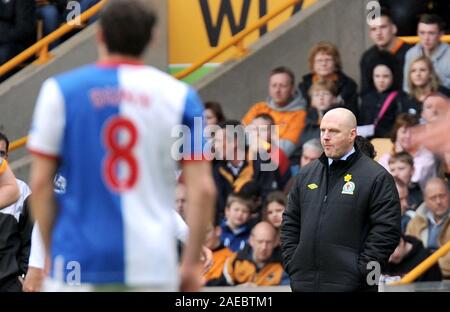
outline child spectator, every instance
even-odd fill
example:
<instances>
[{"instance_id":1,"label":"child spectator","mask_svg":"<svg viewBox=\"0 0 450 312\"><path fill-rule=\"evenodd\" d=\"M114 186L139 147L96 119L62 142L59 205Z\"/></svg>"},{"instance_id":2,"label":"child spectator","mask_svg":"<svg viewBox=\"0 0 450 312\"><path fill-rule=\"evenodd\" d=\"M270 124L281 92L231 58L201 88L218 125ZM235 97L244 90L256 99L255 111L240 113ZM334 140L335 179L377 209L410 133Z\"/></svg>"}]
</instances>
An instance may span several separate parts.
<instances>
[{"instance_id":1,"label":"child spectator","mask_svg":"<svg viewBox=\"0 0 450 312\"><path fill-rule=\"evenodd\" d=\"M227 200L227 204L225 208L225 219L220 226L222 231L220 240L224 246L235 252L243 249L249 237L251 229L248 223L252 209L252 205L250 201L235 195L230 195Z\"/></svg>"},{"instance_id":2,"label":"child spectator","mask_svg":"<svg viewBox=\"0 0 450 312\"><path fill-rule=\"evenodd\" d=\"M303 152L303 146L308 141L315 138L320 138L320 123L323 116L330 109L335 107L337 92L336 85L333 81L323 80L314 83L309 90L311 105L307 110L306 123L305 127L295 148L294 152L290 158L291 165L298 165Z\"/></svg>"},{"instance_id":3,"label":"child spectator","mask_svg":"<svg viewBox=\"0 0 450 312\"><path fill-rule=\"evenodd\" d=\"M419 185L411 181L414 174L414 161L411 155L406 152L400 152L390 157L389 162L389 170L392 176L396 179L402 183L407 186L408 191L407 200L407 206L413 210L416 210L419 205L423 202L423 195Z\"/></svg>"},{"instance_id":4,"label":"child spectator","mask_svg":"<svg viewBox=\"0 0 450 312\"><path fill-rule=\"evenodd\" d=\"M274 253L280 252L279 246L280 242L279 238L282 221L282 216L287 204L287 199L284 193L279 191L276 191L269 194L266 199L266 202L263 209L263 220L269 222L277 231L277 238Z\"/></svg>"}]
</instances>

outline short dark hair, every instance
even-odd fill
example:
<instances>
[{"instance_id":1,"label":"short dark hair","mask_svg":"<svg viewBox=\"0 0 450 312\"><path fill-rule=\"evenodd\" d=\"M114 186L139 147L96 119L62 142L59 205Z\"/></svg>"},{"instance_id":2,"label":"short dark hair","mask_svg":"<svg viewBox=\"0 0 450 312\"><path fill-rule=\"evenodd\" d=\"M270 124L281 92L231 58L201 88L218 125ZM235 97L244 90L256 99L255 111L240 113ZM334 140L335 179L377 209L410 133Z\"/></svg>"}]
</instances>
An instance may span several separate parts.
<instances>
[{"instance_id":1,"label":"short dark hair","mask_svg":"<svg viewBox=\"0 0 450 312\"><path fill-rule=\"evenodd\" d=\"M376 157L376 153L374 145L370 142L370 140L362 136L358 135L357 134L355 141L356 144L362 153L373 159Z\"/></svg>"},{"instance_id":2,"label":"short dark hair","mask_svg":"<svg viewBox=\"0 0 450 312\"><path fill-rule=\"evenodd\" d=\"M105 43L107 48L110 53L115 53L137 57L142 55L152 38L153 29L157 19L156 15L149 5L140 0L110 0L100 14L100 26L103 33Z\"/></svg>"},{"instance_id":3,"label":"short dark hair","mask_svg":"<svg viewBox=\"0 0 450 312\"><path fill-rule=\"evenodd\" d=\"M430 25L431 24L437 24L439 29L439 31L444 31L446 26L444 21L439 15L435 14L424 14L420 16L419 23L422 23Z\"/></svg>"},{"instance_id":4,"label":"short dark hair","mask_svg":"<svg viewBox=\"0 0 450 312\"><path fill-rule=\"evenodd\" d=\"M0 133L0 141L5 141L6 145L6 152L8 153L9 148L9 144L10 144L9 140L5 134L1 132Z\"/></svg>"},{"instance_id":5,"label":"short dark hair","mask_svg":"<svg viewBox=\"0 0 450 312\"><path fill-rule=\"evenodd\" d=\"M287 74L290 78L292 85L296 84L295 83L295 76L293 72L290 68L284 66L280 66L280 67L273 68L270 74L270 78L271 77L276 74Z\"/></svg>"},{"instance_id":6,"label":"short dark hair","mask_svg":"<svg viewBox=\"0 0 450 312\"><path fill-rule=\"evenodd\" d=\"M387 17L391 24L395 24L393 20L392 15L389 9L385 7L381 7L379 16L382 17Z\"/></svg>"}]
</instances>

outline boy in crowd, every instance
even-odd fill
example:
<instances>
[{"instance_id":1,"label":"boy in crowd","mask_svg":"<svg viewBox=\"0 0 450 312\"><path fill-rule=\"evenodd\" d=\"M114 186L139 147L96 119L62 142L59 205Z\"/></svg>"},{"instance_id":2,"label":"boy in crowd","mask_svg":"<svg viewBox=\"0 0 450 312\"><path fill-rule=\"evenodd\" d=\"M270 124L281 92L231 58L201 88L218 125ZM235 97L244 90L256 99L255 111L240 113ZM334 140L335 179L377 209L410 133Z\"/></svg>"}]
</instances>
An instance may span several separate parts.
<instances>
[{"instance_id":1,"label":"boy in crowd","mask_svg":"<svg viewBox=\"0 0 450 312\"><path fill-rule=\"evenodd\" d=\"M221 225L221 241L224 246L235 252L243 249L250 235L251 228L248 223L252 209L251 208L252 205L250 201L236 195L229 195L225 211L225 218Z\"/></svg>"},{"instance_id":2,"label":"boy in crowd","mask_svg":"<svg viewBox=\"0 0 450 312\"><path fill-rule=\"evenodd\" d=\"M389 160L389 168L392 175L396 178L400 180L408 186L408 205L411 210L416 210L419 205L423 202L423 196L422 192L418 183L411 182L414 171L414 161L412 157L409 153L405 152L399 152L391 157Z\"/></svg>"}]
</instances>

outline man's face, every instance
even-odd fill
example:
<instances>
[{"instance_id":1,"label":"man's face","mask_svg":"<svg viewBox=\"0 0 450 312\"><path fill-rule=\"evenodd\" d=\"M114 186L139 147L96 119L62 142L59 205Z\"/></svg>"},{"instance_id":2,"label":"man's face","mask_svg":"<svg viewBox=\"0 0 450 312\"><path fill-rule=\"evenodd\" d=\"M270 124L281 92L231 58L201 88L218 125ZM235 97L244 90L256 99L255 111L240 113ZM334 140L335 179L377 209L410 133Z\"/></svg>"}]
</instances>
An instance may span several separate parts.
<instances>
[{"instance_id":1,"label":"man's face","mask_svg":"<svg viewBox=\"0 0 450 312\"><path fill-rule=\"evenodd\" d=\"M395 161L389 164L389 169L392 176L399 179L400 180L404 183L408 185L411 181L411 179L414 173L414 169L409 164L402 161Z\"/></svg>"},{"instance_id":2,"label":"man's face","mask_svg":"<svg viewBox=\"0 0 450 312\"><path fill-rule=\"evenodd\" d=\"M257 262L261 263L267 261L272 255L276 240L276 238L273 231L265 230L260 230L250 236L249 243L252 248L253 252L253 259Z\"/></svg>"},{"instance_id":3,"label":"man's face","mask_svg":"<svg viewBox=\"0 0 450 312\"><path fill-rule=\"evenodd\" d=\"M325 154L328 158L336 159L340 158L350 151L353 145L356 135L356 128L351 129L347 126L339 119L327 118L328 116L326 114L322 120L320 127L321 137L321 143L323 147Z\"/></svg>"},{"instance_id":4,"label":"man's face","mask_svg":"<svg viewBox=\"0 0 450 312\"><path fill-rule=\"evenodd\" d=\"M418 34L420 41L421 45L423 46L425 50L430 51L434 50L439 44L442 33L440 32L439 27L437 24L431 24L419 23L418 26Z\"/></svg>"},{"instance_id":5,"label":"man's face","mask_svg":"<svg viewBox=\"0 0 450 312\"><path fill-rule=\"evenodd\" d=\"M321 152L312 147L304 146L303 148L302 155L300 161L300 168L302 168L311 162L317 159L321 156Z\"/></svg>"},{"instance_id":6,"label":"man's face","mask_svg":"<svg viewBox=\"0 0 450 312\"><path fill-rule=\"evenodd\" d=\"M434 122L443 117L445 117L450 107L449 101L440 96L431 95L433 96L428 96L425 100L423 104L422 117L425 121L429 123Z\"/></svg>"},{"instance_id":7,"label":"man's face","mask_svg":"<svg viewBox=\"0 0 450 312\"><path fill-rule=\"evenodd\" d=\"M285 73L279 73L271 76L269 82L269 95L277 106L283 106L287 104L291 98L294 90L294 86L289 75Z\"/></svg>"},{"instance_id":8,"label":"man's face","mask_svg":"<svg viewBox=\"0 0 450 312\"><path fill-rule=\"evenodd\" d=\"M8 152L6 146L6 142L2 140L0 140L0 157L6 159L8 158Z\"/></svg>"},{"instance_id":9,"label":"man's face","mask_svg":"<svg viewBox=\"0 0 450 312\"><path fill-rule=\"evenodd\" d=\"M442 183L436 183L430 182L432 183L427 184L425 191L425 201L428 208L433 214L437 218L441 218L448 212L449 208L449 195L447 187Z\"/></svg>"},{"instance_id":10,"label":"man's face","mask_svg":"<svg viewBox=\"0 0 450 312\"><path fill-rule=\"evenodd\" d=\"M384 16L377 18L370 24L369 33L370 37L378 48L384 49L388 48L394 38L396 34L397 30L396 26L390 22L389 18Z\"/></svg>"}]
</instances>

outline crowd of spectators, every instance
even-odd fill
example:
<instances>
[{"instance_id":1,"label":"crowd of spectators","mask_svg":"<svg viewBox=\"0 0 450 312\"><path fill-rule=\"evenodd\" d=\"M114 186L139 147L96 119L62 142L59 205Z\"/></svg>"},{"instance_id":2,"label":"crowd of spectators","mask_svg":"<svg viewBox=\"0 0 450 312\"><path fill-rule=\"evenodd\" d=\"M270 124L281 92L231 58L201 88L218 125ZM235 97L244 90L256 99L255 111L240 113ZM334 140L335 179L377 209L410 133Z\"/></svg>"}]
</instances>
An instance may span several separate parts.
<instances>
[{"instance_id":1,"label":"crowd of spectators","mask_svg":"<svg viewBox=\"0 0 450 312\"><path fill-rule=\"evenodd\" d=\"M240 121L226 119L219 103L206 101L204 116L207 125L214 125L218 128L210 142L216 157L212 162L213 174L218 192L214 224L211 225L206 246L213 251L213 264L205 274L205 284L213 286L240 285L253 286L290 284L281 262L279 233L283 213L291 186L299 171L320 156L323 151L320 142L320 121L326 112L339 106L351 110L357 118L359 136L357 143L361 150L379 161L395 179L401 203L403 235L384 272L384 281L398 279L433 252L450 240L450 200L449 195L450 155L437 155L423 147L410 144L411 128L421 124L431 124L447 117L450 111L450 46L440 40L446 26L438 15L422 14L418 23L419 44L410 46L397 37L397 27L388 10L383 9L381 14L369 29L369 34L374 43L360 58L361 80L359 85L345 73L338 48L332 43L321 41L311 47L308 60L309 70L297 84L293 69L283 66L272 69L268 76L268 94L265 100L253 105ZM51 33L64 19L66 0L44 1L38 0L32 5L26 0L0 1L0 65L35 40L36 16L44 20L44 34ZM437 280L450 277L450 252L430 272L423 275L420 280ZM378 138L391 142L392 149L384 155L377 155L369 140ZM178 213L183 217L184 188L181 174L177 191ZM84 11L98 1L79 1ZM20 200L20 211L16 218L18 223L25 200L23 195ZM239 137L257 139L240 145ZM269 170L263 169L274 162L276 166ZM9 18L19 22L7 26ZM13 273L24 274L26 267ZM228 126L238 132L229 133ZM257 133L250 133L251 125Z\"/></svg>"}]
</instances>

